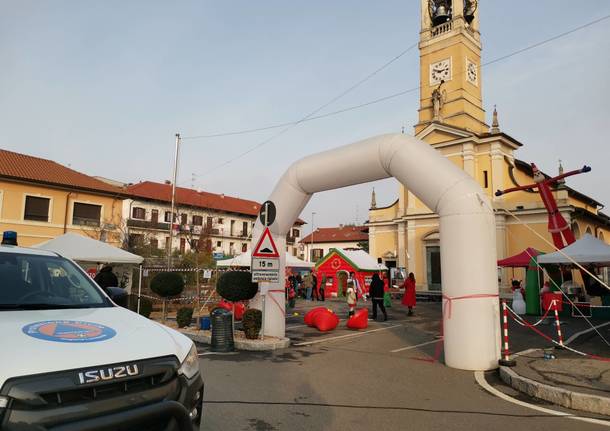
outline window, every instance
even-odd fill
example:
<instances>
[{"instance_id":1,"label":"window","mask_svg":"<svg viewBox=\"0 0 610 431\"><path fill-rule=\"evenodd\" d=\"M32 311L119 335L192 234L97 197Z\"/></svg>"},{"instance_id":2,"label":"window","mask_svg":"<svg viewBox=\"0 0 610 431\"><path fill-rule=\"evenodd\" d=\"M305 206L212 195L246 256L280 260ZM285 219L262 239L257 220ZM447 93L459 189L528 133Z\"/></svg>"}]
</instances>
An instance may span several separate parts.
<instances>
[{"instance_id":1,"label":"window","mask_svg":"<svg viewBox=\"0 0 610 431\"><path fill-rule=\"evenodd\" d=\"M218 248L221 248L222 247L222 243L221 241L217 241L217 242L216 244Z\"/></svg>"},{"instance_id":2,"label":"window","mask_svg":"<svg viewBox=\"0 0 610 431\"><path fill-rule=\"evenodd\" d=\"M186 243L186 239L184 238L180 238L180 253L185 253Z\"/></svg>"},{"instance_id":3,"label":"window","mask_svg":"<svg viewBox=\"0 0 610 431\"><path fill-rule=\"evenodd\" d=\"M294 233L291 235L295 238L299 238L300 234L300 233L299 229L293 229L293 230L292 232Z\"/></svg>"},{"instance_id":4,"label":"window","mask_svg":"<svg viewBox=\"0 0 610 431\"><path fill-rule=\"evenodd\" d=\"M170 239L169 237L165 237L165 250L168 251L170 250Z\"/></svg>"},{"instance_id":5,"label":"window","mask_svg":"<svg viewBox=\"0 0 610 431\"><path fill-rule=\"evenodd\" d=\"M323 256L323 249L312 249L312 261L316 261L322 258Z\"/></svg>"},{"instance_id":6,"label":"window","mask_svg":"<svg viewBox=\"0 0 610 431\"><path fill-rule=\"evenodd\" d=\"M224 219L219 217L217 220L218 224L222 224L224 223Z\"/></svg>"},{"instance_id":7,"label":"window","mask_svg":"<svg viewBox=\"0 0 610 431\"><path fill-rule=\"evenodd\" d=\"M488 180L488 171L486 170L483 171L483 176L484 188L488 188L489 187Z\"/></svg>"},{"instance_id":8,"label":"window","mask_svg":"<svg viewBox=\"0 0 610 431\"><path fill-rule=\"evenodd\" d=\"M46 198L30 196L26 196L25 208L24 215L24 220L40 221L45 222L49 222L49 211L50 199Z\"/></svg>"},{"instance_id":9,"label":"window","mask_svg":"<svg viewBox=\"0 0 610 431\"><path fill-rule=\"evenodd\" d=\"M192 224L198 226L202 226L203 224L203 217L201 216L194 215L192 218Z\"/></svg>"},{"instance_id":10,"label":"window","mask_svg":"<svg viewBox=\"0 0 610 431\"><path fill-rule=\"evenodd\" d=\"M242 249L241 247L242 252L247 252L248 247L247 243L242 243Z\"/></svg>"},{"instance_id":11,"label":"window","mask_svg":"<svg viewBox=\"0 0 610 431\"><path fill-rule=\"evenodd\" d=\"M211 217L207 217L206 220L206 227L207 229L211 229L212 227L213 222L213 218Z\"/></svg>"},{"instance_id":12,"label":"window","mask_svg":"<svg viewBox=\"0 0 610 431\"><path fill-rule=\"evenodd\" d=\"M188 222L188 217L186 213L182 213L181 216L181 223L182 225L186 225Z\"/></svg>"},{"instance_id":13,"label":"window","mask_svg":"<svg viewBox=\"0 0 610 431\"><path fill-rule=\"evenodd\" d=\"M159 212L157 209L153 209L151 212L151 222L155 224L159 222L158 221Z\"/></svg>"},{"instance_id":14,"label":"window","mask_svg":"<svg viewBox=\"0 0 610 431\"><path fill-rule=\"evenodd\" d=\"M151 238L150 241L150 247L153 249L158 249L158 239L154 238Z\"/></svg>"},{"instance_id":15,"label":"window","mask_svg":"<svg viewBox=\"0 0 610 431\"><path fill-rule=\"evenodd\" d=\"M85 308L89 306L102 307L111 305L102 295L99 289L87 275L74 264L66 259L54 256L41 256L6 252L0 258L0 271L2 282L0 286L0 305L10 304L15 305L29 304L32 309L43 309ZM44 307L39 305L44 303Z\"/></svg>"},{"instance_id":16,"label":"window","mask_svg":"<svg viewBox=\"0 0 610 431\"><path fill-rule=\"evenodd\" d=\"M137 219L144 220L145 218L146 212L144 208L136 207L135 206L132 210L132 217L133 219Z\"/></svg>"},{"instance_id":17,"label":"window","mask_svg":"<svg viewBox=\"0 0 610 431\"><path fill-rule=\"evenodd\" d=\"M72 221L73 225L100 226L101 210L101 206L99 205L81 203L75 202L73 209L73 219Z\"/></svg>"},{"instance_id":18,"label":"window","mask_svg":"<svg viewBox=\"0 0 610 431\"><path fill-rule=\"evenodd\" d=\"M164 221L167 223L171 223L171 212L169 211L167 211L165 212ZM175 212L174 214L173 221L175 222L177 218L177 216Z\"/></svg>"},{"instance_id":19,"label":"window","mask_svg":"<svg viewBox=\"0 0 610 431\"><path fill-rule=\"evenodd\" d=\"M242 236L247 237L248 235L248 223L247 221L242 223Z\"/></svg>"},{"instance_id":20,"label":"window","mask_svg":"<svg viewBox=\"0 0 610 431\"><path fill-rule=\"evenodd\" d=\"M199 251L199 240L195 239L194 238L191 242L191 249L194 251Z\"/></svg>"}]
</instances>

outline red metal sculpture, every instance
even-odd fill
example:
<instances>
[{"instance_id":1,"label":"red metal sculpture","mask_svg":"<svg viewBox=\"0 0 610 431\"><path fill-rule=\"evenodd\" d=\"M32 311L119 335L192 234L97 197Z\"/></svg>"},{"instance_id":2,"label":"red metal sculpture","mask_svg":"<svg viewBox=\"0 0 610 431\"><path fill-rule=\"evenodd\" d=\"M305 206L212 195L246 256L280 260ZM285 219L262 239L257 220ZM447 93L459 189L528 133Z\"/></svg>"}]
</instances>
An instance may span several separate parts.
<instances>
[{"instance_id":1,"label":"red metal sculpture","mask_svg":"<svg viewBox=\"0 0 610 431\"><path fill-rule=\"evenodd\" d=\"M537 188L543 202L548 213L548 229L552 236L555 245L559 250L575 241L574 235L570 227L559 211L557 204L551 190L551 186L555 186L565 178L574 175L591 171L590 166L585 166L580 169L567 172L551 178L547 178L537 167L534 163L531 163L535 183L527 185L496 191L495 195L500 196L507 193Z\"/></svg>"}]
</instances>

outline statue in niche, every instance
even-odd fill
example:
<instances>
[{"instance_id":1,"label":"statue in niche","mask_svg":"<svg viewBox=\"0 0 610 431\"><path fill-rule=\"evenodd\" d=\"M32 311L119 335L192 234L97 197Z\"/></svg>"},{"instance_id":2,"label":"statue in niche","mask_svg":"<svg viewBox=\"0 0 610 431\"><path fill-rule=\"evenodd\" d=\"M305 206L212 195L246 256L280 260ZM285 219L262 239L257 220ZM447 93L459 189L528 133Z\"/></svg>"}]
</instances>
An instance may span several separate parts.
<instances>
[{"instance_id":1,"label":"statue in niche","mask_svg":"<svg viewBox=\"0 0 610 431\"><path fill-rule=\"evenodd\" d=\"M432 102L433 114L433 121L442 121L442 117L441 117L440 113L446 100L446 91L442 88L443 82L442 80L438 87L433 90L431 98Z\"/></svg>"}]
</instances>

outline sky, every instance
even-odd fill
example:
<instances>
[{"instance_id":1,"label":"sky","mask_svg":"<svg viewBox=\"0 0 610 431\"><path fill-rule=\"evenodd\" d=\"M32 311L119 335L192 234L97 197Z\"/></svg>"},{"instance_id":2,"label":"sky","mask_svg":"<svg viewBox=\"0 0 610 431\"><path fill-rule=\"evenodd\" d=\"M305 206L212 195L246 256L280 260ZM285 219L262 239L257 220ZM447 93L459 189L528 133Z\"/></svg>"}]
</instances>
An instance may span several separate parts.
<instances>
[{"instance_id":1,"label":"sky","mask_svg":"<svg viewBox=\"0 0 610 431\"><path fill-rule=\"evenodd\" d=\"M281 1L207 1L107 0L103 1L59 0L0 0L0 119L0 148L51 159L90 175L98 175L126 182L163 181L172 177L175 133L183 135L178 185L264 202L287 167L299 158L382 133L413 131L420 99L417 91L360 109L300 124L271 140L282 128L225 137L193 139L189 137L236 131L301 120L417 42L419 35L419 2L411 0L359 0L291 2ZM515 157L536 164L549 173L556 173L559 158L568 171L589 164L593 172L570 178L567 184L603 203L610 204L610 139L605 127L610 119L610 19L482 69L483 100L490 124L493 105L497 105L501 129L524 144ZM609 14L610 4L607 0L561 0L515 1L479 0L484 63ZM301 215L310 230L313 211L315 227L364 222L367 218L371 192L375 187L378 206L390 205L397 197L398 183L392 179L316 194ZM419 86L419 55L416 47L358 87L319 112L329 113Z\"/></svg>"}]
</instances>

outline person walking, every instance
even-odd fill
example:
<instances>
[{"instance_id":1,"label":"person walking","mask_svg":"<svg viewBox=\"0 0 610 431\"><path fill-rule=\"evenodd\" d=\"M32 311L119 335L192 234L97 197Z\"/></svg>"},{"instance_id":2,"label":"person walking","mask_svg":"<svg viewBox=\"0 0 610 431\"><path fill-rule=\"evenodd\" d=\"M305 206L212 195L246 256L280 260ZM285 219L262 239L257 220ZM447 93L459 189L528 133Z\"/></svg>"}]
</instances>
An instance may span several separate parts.
<instances>
[{"instance_id":1,"label":"person walking","mask_svg":"<svg viewBox=\"0 0 610 431\"><path fill-rule=\"evenodd\" d=\"M379 306L384 316L384 321L388 320L387 319L387 313L383 302L384 300L384 284L380 277L378 273L374 273L372 277L369 291L372 301L373 315L372 317L375 321L377 317L377 307Z\"/></svg>"},{"instance_id":2,"label":"person walking","mask_svg":"<svg viewBox=\"0 0 610 431\"><path fill-rule=\"evenodd\" d=\"M416 304L416 281L413 273L411 271L403 284L404 290L404 294L402 300L402 305L408 306L408 314L409 316L413 315L413 308Z\"/></svg>"},{"instance_id":3,"label":"person walking","mask_svg":"<svg viewBox=\"0 0 610 431\"><path fill-rule=\"evenodd\" d=\"M348 308L348 318L354 316L357 301L357 297L356 292L353 281L348 281L347 284L346 297Z\"/></svg>"},{"instance_id":4,"label":"person walking","mask_svg":"<svg viewBox=\"0 0 610 431\"><path fill-rule=\"evenodd\" d=\"M325 290L327 279L326 275L327 274L323 273L321 279L321 281L319 289L319 293L320 299L321 301L325 301Z\"/></svg>"},{"instance_id":5,"label":"person walking","mask_svg":"<svg viewBox=\"0 0 610 431\"><path fill-rule=\"evenodd\" d=\"M312 298L312 274L308 272L303 279L303 285L305 289L306 300L311 300Z\"/></svg>"}]
</instances>

